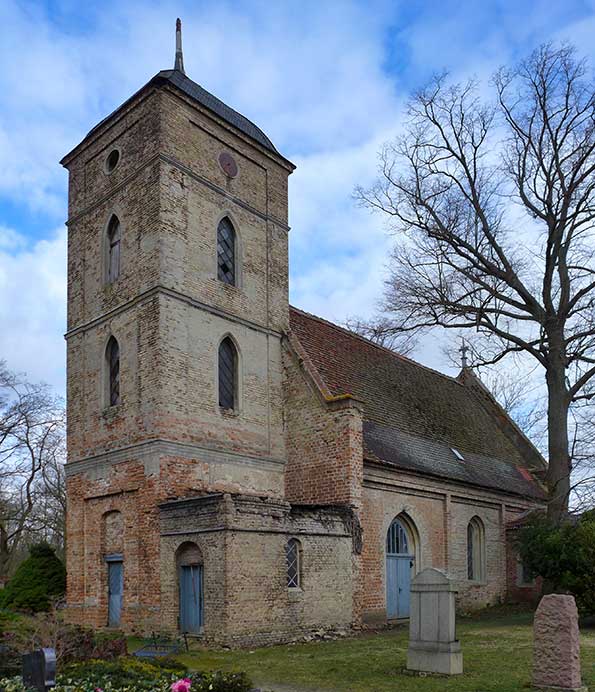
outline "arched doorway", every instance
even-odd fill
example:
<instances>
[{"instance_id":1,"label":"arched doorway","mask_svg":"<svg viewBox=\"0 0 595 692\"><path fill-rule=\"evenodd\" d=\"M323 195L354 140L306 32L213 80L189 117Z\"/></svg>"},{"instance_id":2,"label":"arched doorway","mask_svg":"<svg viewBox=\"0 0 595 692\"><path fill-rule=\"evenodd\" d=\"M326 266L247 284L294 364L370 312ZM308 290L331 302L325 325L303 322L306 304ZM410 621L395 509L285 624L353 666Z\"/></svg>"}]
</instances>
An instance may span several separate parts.
<instances>
[{"instance_id":1,"label":"arched doorway","mask_svg":"<svg viewBox=\"0 0 595 692\"><path fill-rule=\"evenodd\" d=\"M184 633L197 634L202 630L204 620L203 609L203 566L202 555L196 543L186 542L179 547L176 553L179 589L179 623L180 631Z\"/></svg>"},{"instance_id":2,"label":"arched doorway","mask_svg":"<svg viewBox=\"0 0 595 692\"><path fill-rule=\"evenodd\" d=\"M387 619L397 619L409 617L410 601L410 583L415 564L415 540L413 524L405 517L400 515L392 521L388 529L386 541L386 576L387 598Z\"/></svg>"}]
</instances>

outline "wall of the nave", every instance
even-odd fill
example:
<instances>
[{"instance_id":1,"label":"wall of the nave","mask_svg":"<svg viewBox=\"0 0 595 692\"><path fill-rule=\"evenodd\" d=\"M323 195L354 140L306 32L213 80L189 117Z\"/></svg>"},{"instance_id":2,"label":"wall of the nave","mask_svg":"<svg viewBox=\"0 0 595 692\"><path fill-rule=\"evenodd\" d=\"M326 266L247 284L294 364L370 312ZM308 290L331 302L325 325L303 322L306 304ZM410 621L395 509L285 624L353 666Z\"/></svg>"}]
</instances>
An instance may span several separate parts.
<instances>
[{"instance_id":1,"label":"wall of the nave","mask_svg":"<svg viewBox=\"0 0 595 692\"><path fill-rule=\"evenodd\" d=\"M531 503L479 489L468 488L437 480L424 480L394 471L366 466L363 495L362 524L363 528L362 583L363 622L382 623L386 621L387 598L386 591L386 540L388 528L394 519L399 517L406 528L410 542L410 552L415 556L412 575L428 567L443 569L454 580L458 588L457 605L460 610L473 610L506 601L508 594L509 558L507 544L506 521L532 506ZM467 527L472 518L478 518L483 529L481 578L468 579Z\"/></svg>"}]
</instances>

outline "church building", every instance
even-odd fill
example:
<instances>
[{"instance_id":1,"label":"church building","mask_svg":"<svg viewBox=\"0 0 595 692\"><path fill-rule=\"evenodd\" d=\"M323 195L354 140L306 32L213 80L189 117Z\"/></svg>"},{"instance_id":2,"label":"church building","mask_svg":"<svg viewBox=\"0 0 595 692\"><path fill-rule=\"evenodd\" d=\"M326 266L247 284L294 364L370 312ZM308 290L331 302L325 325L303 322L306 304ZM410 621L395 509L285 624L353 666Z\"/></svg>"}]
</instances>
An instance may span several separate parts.
<instances>
[{"instance_id":1,"label":"church building","mask_svg":"<svg viewBox=\"0 0 595 692\"><path fill-rule=\"evenodd\" d=\"M288 304L288 177L295 168L256 125L185 76L178 21L175 67L162 71L100 123L61 161L69 172L67 377L68 416L67 611L69 620L94 627L117 627L129 632L186 632L213 644L250 645L287 641L313 630L383 625L408 618L410 578L428 566L444 569L456 582L462 611L536 596L536 586L519 564L511 537L524 514L544 504L544 460L467 366L453 379Z\"/></svg>"}]
</instances>

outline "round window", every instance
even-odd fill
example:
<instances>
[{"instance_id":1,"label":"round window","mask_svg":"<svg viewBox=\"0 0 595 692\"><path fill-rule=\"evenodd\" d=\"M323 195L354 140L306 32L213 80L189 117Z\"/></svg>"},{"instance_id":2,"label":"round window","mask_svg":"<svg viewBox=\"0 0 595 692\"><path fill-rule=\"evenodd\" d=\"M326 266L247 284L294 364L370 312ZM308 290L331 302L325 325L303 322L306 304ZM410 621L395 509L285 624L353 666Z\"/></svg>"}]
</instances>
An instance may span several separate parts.
<instances>
[{"instance_id":1,"label":"round window","mask_svg":"<svg viewBox=\"0 0 595 692\"><path fill-rule=\"evenodd\" d=\"M105 168L107 173L111 173L117 166L119 162L120 158L120 153L118 149L115 149L111 151L106 160Z\"/></svg>"}]
</instances>

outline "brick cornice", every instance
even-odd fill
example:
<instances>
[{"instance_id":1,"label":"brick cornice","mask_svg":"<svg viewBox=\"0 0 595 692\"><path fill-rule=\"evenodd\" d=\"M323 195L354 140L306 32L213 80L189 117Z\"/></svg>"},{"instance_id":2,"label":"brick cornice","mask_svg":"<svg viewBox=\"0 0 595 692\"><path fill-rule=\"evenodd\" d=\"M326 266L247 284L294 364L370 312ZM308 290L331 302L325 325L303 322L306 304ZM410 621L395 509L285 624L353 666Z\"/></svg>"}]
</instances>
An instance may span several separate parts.
<instances>
[{"instance_id":1,"label":"brick cornice","mask_svg":"<svg viewBox=\"0 0 595 692\"><path fill-rule=\"evenodd\" d=\"M171 288L158 284L103 314L69 330L63 335L66 339L100 325L127 310L152 298L157 295L165 295L170 298L183 302L202 310L262 333L280 338L283 336L281 332L238 316L205 303Z\"/></svg>"},{"instance_id":2,"label":"brick cornice","mask_svg":"<svg viewBox=\"0 0 595 692\"><path fill-rule=\"evenodd\" d=\"M203 445L191 444L157 438L149 440L67 462L64 468L67 477L87 472L103 465L114 465L128 461L132 459L149 462L160 456L171 456L192 459L210 457L213 462L225 464L247 463L268 470L282 470L286 462L282 459L271 457L260 457L216 448Z\"/></svg>"},{"instance_id":3,"label":"brick cornice","mask_svg":"<svg viewBox=\"0 0 595 692\"><path fill-rule=\"evenodd\" d=\"M290 232L290 227L284 222L270 214L262 212L231 193L202 176L169 155L158 153L148 158L140 164L138 168L106 193L85 207L80 211L67 219L66 225L70 226L108 200L119 192L135 179L147 168L158 161L165 163L185 174L202 185L220 194L229 201L261 219L275 225L286 232Z\"/></svg>"}]
</instances>

